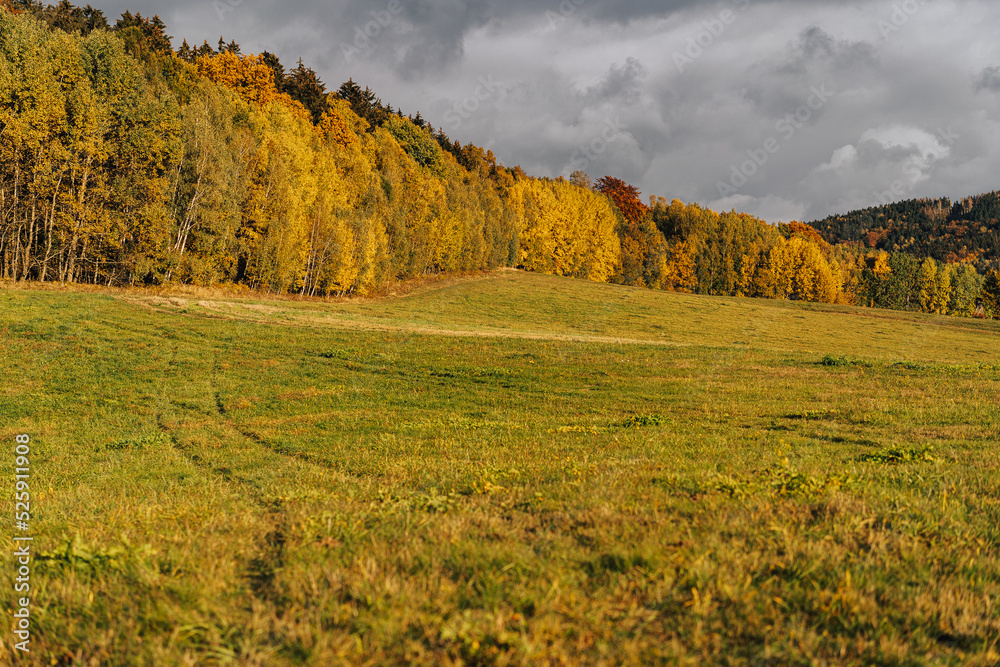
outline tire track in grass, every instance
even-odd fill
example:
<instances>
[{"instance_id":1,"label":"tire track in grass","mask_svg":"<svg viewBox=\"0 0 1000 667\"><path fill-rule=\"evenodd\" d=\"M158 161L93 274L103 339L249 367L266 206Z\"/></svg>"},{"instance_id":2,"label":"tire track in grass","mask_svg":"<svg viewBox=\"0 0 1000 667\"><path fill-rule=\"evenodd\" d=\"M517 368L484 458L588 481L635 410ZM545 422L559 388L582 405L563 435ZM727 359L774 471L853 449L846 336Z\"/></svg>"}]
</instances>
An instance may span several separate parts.
<instances>
[{"instance_id":1,"label":"tire track in grass","mask_svg":"<svg viewBox=\"0 0 1000 667\"><path fill-rule=\"evenodd\" d=\"M227 416L227 410L218 387L219 356L217 352L214 361L211 384L217 416L226 425L247 439L275 454L291 459L304 462L328 471L341 472L333 463L322 457L305 452L293 450L271 442L256 432L237 423Z\"/></svg>"},{"instance_id":2,"label":"tire track in grass","mask_svg":"<svg viewBox=\"0 0 1000 667\"><path fill-rule=\"evenodd\" d=\"M278 610L286 604L276 584L277 574L286 563L286 543L290 528L290 519L284 503L280 498L269 497L258 482L236 473L229 467L214 465L199 454L194 447L184 441L179 433L167 423L165 410L157 410L157 424L159 429L170 438L173 448L196 468L223 481L239 490L237 497L245 498L263 512L261 519L264 534L255 556L249 559L244 568L250 592L259 600L273 604ZM179 346L174 344L168 366L174 365ZM195 410L188 404L174 404L184 410ZM219 413L220 421L238 434L227 421ZM217 404L222 404L217 391L215 397Z\"/></svg>"},{"instance_id":3,"label":"tire track in grass","mask_svg":"<svg viewBox=\"0 0 1000 667\"><path fill-rule=\"evenodd\" d=\"M206 461L181 440L180 436L165 423L161 412L157 417L158 426L170 439L174 449L195 467L240 489L238 496L246 498L264 514L261 518L263 524L268 527L257 553L244 567L251 592L260 600L270 602L280 607L283 603L275 584L277 573L285 564L285 548L290 522L284 503L278 498L268 498L261 487L254 481L238 475L226 467L217 467Z\"/></svg>"},{"instance_id":4,"label":"tire track in grass","mask_svg":"<svg viewBox=\"0 0 1000 667\"><path fill-rule=\"evenodd\" d=\"M157 424L160 431L170 438L173 448L196 468L235 486L239 487L254 504L264 509L270 509L273 505L273 501L268 500L259 486L251 480L246 479L235 474L228 467L216 467L206 461L188 445L184 443L174 430L164 422L164 414L160 413L157 416Z\"/></svg>"}]
</instances>

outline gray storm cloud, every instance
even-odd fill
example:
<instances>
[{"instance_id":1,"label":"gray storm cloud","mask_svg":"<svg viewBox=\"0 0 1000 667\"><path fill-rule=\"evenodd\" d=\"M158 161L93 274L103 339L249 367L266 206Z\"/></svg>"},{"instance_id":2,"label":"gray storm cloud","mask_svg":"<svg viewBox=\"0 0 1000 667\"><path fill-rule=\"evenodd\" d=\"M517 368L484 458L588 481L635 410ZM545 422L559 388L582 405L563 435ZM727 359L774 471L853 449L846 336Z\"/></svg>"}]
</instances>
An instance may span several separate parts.
<instances>
[{"instance_id":1,"label":"gray storm cloud","mask_svg":"<svg viewBox=\"0 0 1000 667\"><path fill-rule=\"evenodd\" d=\"M1000 66L991 66L983 69L976 79L976 87L977 91L981 91L1000 92Z\"/></svg>"},{"instance_id":2,"label":"gray storm cloud","mask_svg":"<svg viewBox=\"0 0 1000 667\"><path fill-rule=\"evenodd\" d=\"M813 218L881 202L882 197L959 196L1000 188L993 178L1000 165L1000 65L1000 49L991 32L1000 20L1000 3L977 0L863 0L847 3L824 0L720 0L716 2L632 0L385 0L279 3L226 0L156 4L150 0L96 3L112 18L126 9L162 15L177 43L236 39L247 53L269 50L291 65L301 57L334 89L350 77L373 88L385 100L411 113L418 111L455 139L491 147L505 164L518 164L538 176L560 176L582 166L594 177L610 174L627 179L651 194L746 210L768 219ZM830 92L820 104L815 90Z\"/></svg>"}]
</instances>

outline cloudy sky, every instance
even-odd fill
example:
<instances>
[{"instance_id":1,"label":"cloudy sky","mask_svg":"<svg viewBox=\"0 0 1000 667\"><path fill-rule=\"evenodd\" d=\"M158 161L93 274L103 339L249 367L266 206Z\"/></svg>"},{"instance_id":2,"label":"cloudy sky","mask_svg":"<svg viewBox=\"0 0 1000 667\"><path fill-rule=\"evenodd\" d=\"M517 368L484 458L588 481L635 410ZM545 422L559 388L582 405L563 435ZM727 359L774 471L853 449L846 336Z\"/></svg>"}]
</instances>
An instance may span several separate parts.
<instances>
[{"instance_id":1,"label":"cloudy sky","mask_svg":"<svg viewBox=\"0 0 1000 667\"><path fill-rule=\"evenodd\" d=\"M894 200L927 196L957 197L1000 189L1000 44L1000 3L995 0L539 0L367 0L275 2L260 0L91 1L111 18L128 8L161 15L177 43L236 38L245 53L271 50L290 68L301 56L332 89L351 77L410 114L417 111L455 139L490 147L506 165L518 164L535 176L559 176L581 168L595 178L608 174L629 180L644 192L725 209L745 210L772 221L815 218Z\"/></svg>"}]
</instances>

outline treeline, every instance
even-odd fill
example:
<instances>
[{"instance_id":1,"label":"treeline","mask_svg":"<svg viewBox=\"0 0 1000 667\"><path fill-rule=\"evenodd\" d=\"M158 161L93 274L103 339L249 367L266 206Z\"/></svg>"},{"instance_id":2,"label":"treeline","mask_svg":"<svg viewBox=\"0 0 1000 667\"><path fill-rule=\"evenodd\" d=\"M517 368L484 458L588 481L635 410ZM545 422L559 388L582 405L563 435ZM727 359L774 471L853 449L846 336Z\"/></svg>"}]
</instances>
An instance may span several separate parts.
<instances>
[{"instance_id":1,"label":"treeline","mask_svg":"<svg viewBox=\"0 0 1000 667\"><path fill-rule=\"evenodd\" d=\"M1000 317L1000 272L993 270L982 276L970 262L952 264L939 262L929 257L922 261L913 255L905 253L877 251L863 254L858 279L858 301L860 305L898 310L907 310L966 317Z\"/></svg>"},{"instance_id":2,"label":"treeline","mask_svg":"<svg viewBox=\"0 0 1000 667\"><path fill-rule=\"evenodd\" d=\"M676 200L669 203L663 198L652 198L651 219L667 240L670 253L668 288L705 294L800 300L833 303L850 303L853 295L845 290L848 274L842 263L841 253L818 237L814 230L799 223L774 226L746 214L733 212L720 214L695 204L686 205Z\"/></svg>"},{"instance_id":3,"label":"treeline","mask_svg":"<svg viewBox=\"0 0 1000 667\"><path fill-rule=\"evenodd\" d=\"M947 199L916 199L852 212L812 223L827 241L835 244L845 242L858 243L869 249L908 253L922 260L929 257L941 262L952 264L970 262L983 274L1000 267L1000 191L954 201Z\"/></svg>"},{"instance_id":4,"label":"treeline","mask_svg":"<svg viewBox=\"0 0 1000 667\"><path fill-rule=\"evenodd\" d=\"M162 21L127 14L112 28L96 10L21 4L15 13L9 1L0 16L0 270L3 278L148 285L171 280L199 284L238 283L255 289L312 294L372 293L394 281L432 272L478 270L535 261L524 251L542 234L552 234L561 254L551 270L590 279L605 280L617 264L616 216L605 196L578 188L568 194L563 183L528 180L519 169L505 169L490 152L450 142L450 151L423 121L405 118L350 81L336 93L327 93L316 76L301 65L287 75L274 55L242 55L237 44L173 52ZM600 254L582 251L583 238L592 239Z\"/></svg>"},{"instance_id":5,"label":"treeline","mask_svg":"<svg viewBox=\"0 0 1000 667\"><path fill-rule=\"evenodd\" d=\"M984 276L965 265L922 264L916 281L911 256L831 242L802 223L774 226L743 213L720 213L654 196L646 206L635 188L611 176L594 183L580 171L568 179L531 179L519 167L505 168L491 151L455 141L417 115L407 116L352 80L332 92L302 61L288 71L274 54L243 54L235 40L192 48L185 41L175 52L162 20L126 13L112 26L99 10L62 3L44 6L33 0L0 0L0 276L6 279L121 284L233 284L270 292L326 295L383 293L392 282L426 274L519 266L537 272L683 292L872 305L957 314L1000 313L990 295L997 276Z\"/></svg>"},{"instance_id":6,"label":"treeline","mask_svg":"<svg viewBox=\"0 0 1000 667\"><path fill-rule=\"evenodd\" d=\"M928 257L922 260L909 253L872 250L854 243L829 244L814 227L798 222L774 226L743 213L722 213L653 196L650 207L643 207L632 188L614 179L605 179L596 189L610 192L612 197L623 211L632 210L637 220L650 220L664 242L647 244L646 262L632 265L649 287L705 294L848 304L967 317L1000 317L1000 271L992 269L980 274L971 261L947 263ZM640 282L629 276L628 282Z\"/></svg>"}]
</instances>

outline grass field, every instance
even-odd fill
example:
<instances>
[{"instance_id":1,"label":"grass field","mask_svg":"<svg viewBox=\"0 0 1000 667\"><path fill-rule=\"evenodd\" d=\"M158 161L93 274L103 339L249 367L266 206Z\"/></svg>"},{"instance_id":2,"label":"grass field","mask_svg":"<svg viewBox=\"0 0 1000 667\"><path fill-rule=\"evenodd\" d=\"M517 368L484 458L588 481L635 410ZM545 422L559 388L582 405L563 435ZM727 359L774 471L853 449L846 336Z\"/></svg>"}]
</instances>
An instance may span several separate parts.
<instances>
[{"instance_id":1,"label":"grass field","mask_svg":"<svg viewBox=\"0 0 1000 667\"><path fill-rule=\"evenodd\" d=\"M995 665L1000 663L1000 327L995 323L831 306L678 295L509 272L428 284L396 298L345 302L21 288L0 289L0 433L12 468L15 434L31 434L34 547L31 655L13 656L10 631L3 633L2 664L123 665L316 665L445 664ZM8 623L15 608L13 547L0 556L0 583ZM7 474L3 508L13 517L14 480Z\"/></svg>"}]
</instances>

